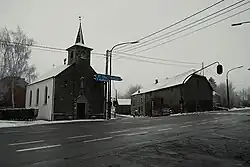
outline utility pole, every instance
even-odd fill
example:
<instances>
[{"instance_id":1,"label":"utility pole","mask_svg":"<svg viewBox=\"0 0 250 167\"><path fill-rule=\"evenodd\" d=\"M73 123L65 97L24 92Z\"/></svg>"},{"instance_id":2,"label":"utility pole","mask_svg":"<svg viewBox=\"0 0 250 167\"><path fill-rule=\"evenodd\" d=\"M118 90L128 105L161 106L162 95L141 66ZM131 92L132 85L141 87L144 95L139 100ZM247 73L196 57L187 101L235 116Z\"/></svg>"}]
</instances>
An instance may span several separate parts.
<instances>
[{"instance_id":1,"label":"utility pole","mask_svg":"<svg viewBox=\"0 0 250 167\"><path fill-rule=\"evenodd\" d=\"M106 114L107 108L107 90L108 82L104 82L104 119L108 118L107 117L107 112ZM108 75L108 62L109 52L107 49L106 54L106 61L105 70L105 74Z\"/></svg>"},{"instance_id":2,"label":"utility pole","mask_svg":"<svg viewBox=\"0 0 250 167\"><path fill-rule=\"evenodd\" d=\"M202 75L204 76L205 69L204 68L204 62L202 62L202 69L203 67Z\"/></svg>"}]
</instances>

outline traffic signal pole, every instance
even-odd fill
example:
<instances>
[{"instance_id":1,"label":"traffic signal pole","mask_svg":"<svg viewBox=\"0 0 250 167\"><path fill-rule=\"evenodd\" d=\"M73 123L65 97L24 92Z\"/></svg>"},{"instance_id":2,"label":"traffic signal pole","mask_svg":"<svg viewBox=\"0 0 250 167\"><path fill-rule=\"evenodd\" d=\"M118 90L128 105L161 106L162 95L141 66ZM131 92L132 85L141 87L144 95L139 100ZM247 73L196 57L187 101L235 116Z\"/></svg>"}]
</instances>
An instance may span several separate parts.
<instances>
[{"instance_id":1,"label":"traffic signal pole","mask_svg":"<svg viewBox=\"0 0 250 167\"><path fill-rule=\"evenodd\" d=\"M107 117L107 94L108 82L104 82L104 92L105 90L104 95L104 119L108 118ZM106 54L106 61L105 70L105 74L108 75L108 62L109 52L107 49Z\"/></svg>"}]
</instances>

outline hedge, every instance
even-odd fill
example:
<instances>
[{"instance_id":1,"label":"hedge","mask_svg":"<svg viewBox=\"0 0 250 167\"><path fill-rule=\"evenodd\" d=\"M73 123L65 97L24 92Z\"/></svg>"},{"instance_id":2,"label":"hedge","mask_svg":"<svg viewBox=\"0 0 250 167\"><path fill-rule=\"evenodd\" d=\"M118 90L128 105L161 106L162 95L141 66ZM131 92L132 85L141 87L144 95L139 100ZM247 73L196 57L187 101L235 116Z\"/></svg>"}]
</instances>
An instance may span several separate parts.
<instances>
[{"instance_id":1,"label":"hedge","mask_svg":"<svg viewBox=\"0 0 250 167\"><path fill-rule=\"evenodd\" d=\"M7 120L32 120L36 119L36 118L38 115L38 109L33 109L17 108L8 108L6 109L0 109L0 119Z\"/></svg>"}]
</instances>

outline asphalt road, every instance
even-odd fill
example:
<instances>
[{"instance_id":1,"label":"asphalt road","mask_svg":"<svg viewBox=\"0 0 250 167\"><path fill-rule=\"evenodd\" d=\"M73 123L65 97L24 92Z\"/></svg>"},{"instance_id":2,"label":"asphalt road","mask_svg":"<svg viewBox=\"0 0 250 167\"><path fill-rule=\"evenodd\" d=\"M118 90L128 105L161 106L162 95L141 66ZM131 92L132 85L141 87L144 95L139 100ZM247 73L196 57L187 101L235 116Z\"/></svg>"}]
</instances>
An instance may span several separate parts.
<instances>
[{"instance_id":1,"label":"asphalt road","mask_svg":"<svg viewBox=\"0 0 250 167\"><path fill-rule=\"evenodd\" d=\"M162 166L203 166L212 167L223 166L227 167L232 166L250 166L250 111L246 110L244 111L226 112L195 115L158 117L154 118L130 118L96 122L85 122L61 124L37 125L27 127L9 128L0 128L0 167L24 166L27 167L51 167L82 166L101 167L116 166L124 167L145 166L149 167Z\"/></svg>"}]
</instances>

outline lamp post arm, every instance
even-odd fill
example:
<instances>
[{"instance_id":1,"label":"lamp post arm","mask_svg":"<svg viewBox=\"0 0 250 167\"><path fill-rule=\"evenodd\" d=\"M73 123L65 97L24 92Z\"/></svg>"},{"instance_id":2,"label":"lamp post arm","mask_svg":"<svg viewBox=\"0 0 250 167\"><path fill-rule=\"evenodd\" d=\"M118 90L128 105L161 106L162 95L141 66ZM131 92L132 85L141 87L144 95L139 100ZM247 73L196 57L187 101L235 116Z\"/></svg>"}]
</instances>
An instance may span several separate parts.
<instances>
[{"instance_id":1,"label":"lamp post arm","mask_svg":"<svg viewBox=\"0 0 250 167\"><path fill-rule=\"evenodd\" d=\"M136 41L134 42L125 42L117 44L112 47L110 51L112 53L113 50L117 47L123 45L130 44L138 42Z\"/></svg>"}]
</instances>

